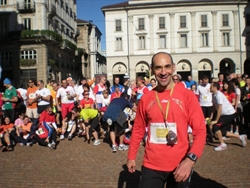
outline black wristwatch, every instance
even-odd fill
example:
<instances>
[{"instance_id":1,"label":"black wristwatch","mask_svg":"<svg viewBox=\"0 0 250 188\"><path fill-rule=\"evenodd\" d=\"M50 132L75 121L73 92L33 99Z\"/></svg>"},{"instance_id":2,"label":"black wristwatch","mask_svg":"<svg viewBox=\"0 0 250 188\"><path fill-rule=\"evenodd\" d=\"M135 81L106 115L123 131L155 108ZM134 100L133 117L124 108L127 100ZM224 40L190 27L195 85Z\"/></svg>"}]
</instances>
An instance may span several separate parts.
<instances>
[{"instance_id":1,"label":"black wristwatch","mask_svg":"<svg viewBox=\"0 0 250 188\"><path fill-rule=\"evenodd\" d=\"M188 153L186 157L195 162L197 161L197 156L193 153Z\"/></svg>"}]
</instances>

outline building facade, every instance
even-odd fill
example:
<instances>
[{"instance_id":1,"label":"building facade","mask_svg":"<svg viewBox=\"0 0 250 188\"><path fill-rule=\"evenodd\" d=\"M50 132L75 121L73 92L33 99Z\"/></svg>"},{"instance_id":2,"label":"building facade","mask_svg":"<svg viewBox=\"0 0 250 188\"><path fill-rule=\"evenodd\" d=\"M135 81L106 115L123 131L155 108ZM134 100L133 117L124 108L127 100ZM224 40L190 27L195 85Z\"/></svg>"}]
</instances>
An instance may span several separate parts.
<instances>
[{"instance_id":1,"label":"building facade","mask_svg":"<svg viewBox=\"0 0 250 188\"><path fill-rule=\"evenodd\" d=\"M76 11L76 0L0 0L0 51L2 71L2 81L5 77L9 77L16 84L21 81L26 85L28 78L33 78L46 81L49 77L58 81L67 76L71 76L77 79L81 74L77 60L79 57L75 56L83 53L77 53L76 38L77 34Z\"/></svg>"},{"instance_id":2,"label":"building facade","mask_svg":"<svg viewBox=\"0 0 250 188\"><path fill-rule=\"evenodd\" d=\"M176 73L180 73L185 80L191 74L196 81L204 75L212 77L216 77L219 72L225 72L229 70L237 73L241 73L245 72L250 74L250 63L247 58L249 41L247 36L249 32L250 20L250 9L247 0L238 1L232 0L225 1L213 0L188 0L184 1L174 0L130 0L127 2L106 6L102 8L106 22L106 38L107 44L106 48L108 69L107 70L109 79L113 79L113 75L122 77L127 72L133 80L138 76L144 76L150 74L151 57L157 52L162 51L170 53L173 57L176 68Z\"/></svg>"},{"instance_id":3,"label":"building facade","mask_svg":"<svg viewBox=\"0 0 250 188\"><path fill-rule=\"evenodd\" d=\"M77 38L78 47L85 49L81 60L82 68L82 72L85 77L89 78L93 78L100 75L107 76L106 71L107 71L106 62L106 58L101 52L101 38L102 34L96 25L89 21L81 20L82 19L77 19L77 26L79 30L79 35Z\"/></svg>"}]
</instances>

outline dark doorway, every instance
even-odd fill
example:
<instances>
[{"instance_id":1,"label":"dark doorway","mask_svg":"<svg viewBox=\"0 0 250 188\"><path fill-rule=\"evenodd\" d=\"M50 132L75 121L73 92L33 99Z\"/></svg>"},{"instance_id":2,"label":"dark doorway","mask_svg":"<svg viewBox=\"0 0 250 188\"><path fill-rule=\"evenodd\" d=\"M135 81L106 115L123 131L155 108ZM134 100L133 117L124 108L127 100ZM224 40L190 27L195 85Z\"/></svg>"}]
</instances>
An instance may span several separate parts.
<instances>
[{"instance_id":1,"label":"dark doorway","mask_svg":"<svg viewBox=\"0 0 250 188\"><path fill-rule=\"evenodd\" d=\"M111 84L113 85L114 83L114 78L119 77L119 84L123 85L124 78L125 74L115 74L117 75L113 75L113 79Z\"/></svg>"},{"instance_id":2,"label":"dark doorway","mask_svg":"<svg viewBox=\"0 0 250 188\"><path fill-rule=\"evenodd\" d=\"M208 76L210 81L211 79L211 71L198 71L198 79L201 80L204 75Z\"/></svg>"},{"instance_id":3,"label":"dark doorway","mask_svg":"<svg viewBox=\"0 0 250 188\"><path fill-rule=\"evenodd\" d=\"M249 77L250 75L250 59L247 59L244 63L244 73L248 75Z\"/></svg>"},{"instance_id":4,"label":"dark doorway","mask_svg":"<svg viewBox=\"0 0 250 188\"><path fill-rule=\"evenodd\" d=\"M147 73L145 72L140 72L136 73L136 78L138 78L140 76L144 77L143 78L147 76Z\"/></svg>"},{"instance_id":5,"label":"dark doorway","mask_svg":"<svg viewBox=\"0 0 250 188\"><path fill-rule=\"evenodd\" d=\"M233 60L227 59L223 59L220 63L220 72L224 74L228 71L234 72L235 74L235 64L231 61Z\"/></svg>"},{"instance_id":6,"label":"dark doorway","mask_svg":"<svg viewBox=\"0 0 250 188\"><path fill-rule=\"evenodd\" d=\"M191 72L192 71L180 71L182 72L177 72L177 74L180 74L182 78L183 81L186 81L188 77L188 76L192 75Z\"/></svg>"}]
</instances>

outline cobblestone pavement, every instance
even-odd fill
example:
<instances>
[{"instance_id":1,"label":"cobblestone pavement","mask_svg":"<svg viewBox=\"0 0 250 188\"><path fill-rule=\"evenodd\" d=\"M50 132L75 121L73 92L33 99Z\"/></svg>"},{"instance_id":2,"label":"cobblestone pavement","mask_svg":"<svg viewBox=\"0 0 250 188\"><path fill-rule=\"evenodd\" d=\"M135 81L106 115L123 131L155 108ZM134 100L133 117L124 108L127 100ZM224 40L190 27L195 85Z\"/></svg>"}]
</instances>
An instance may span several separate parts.
<instances>
[{"instance_id":1,"label":"cobblestone pavement","mask_svg":"<svg viewBox=\"0 0 250 188\"><path fill-rule=\"evenodd\" d=\"M14 152L4 152L0 153L0 188L40 187L42 188L53 187L63 187L102 188L138 188L143 152L143 145L140 149L137 160L137 170L133 175L127 172L125 167L127 151L119 151L113 154L108 144L104 143L98 146L94 146L91 144L84 143L82 138L74 138L73 141L66 140L59 142L56 150L51 150L48 148L35 145L31 148L17 145ZM201 159L195 164L191 187L198 188L198 187L221 188L225 187L236 188L250 188L250 142L248 139L248 144L245 149L241 145L240 141L235 139L230 139L228 142L228 150L220 152L213 151L213 146L207 145Z\"/></svg>"}]
</instances>

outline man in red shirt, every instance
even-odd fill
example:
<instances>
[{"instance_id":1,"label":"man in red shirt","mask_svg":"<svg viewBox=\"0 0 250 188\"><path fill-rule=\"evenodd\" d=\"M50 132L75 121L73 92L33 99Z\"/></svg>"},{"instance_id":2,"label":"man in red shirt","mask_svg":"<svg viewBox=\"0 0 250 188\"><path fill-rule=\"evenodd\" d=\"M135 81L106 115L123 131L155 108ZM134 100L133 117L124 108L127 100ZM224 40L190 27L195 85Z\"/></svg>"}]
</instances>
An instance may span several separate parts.
<instances>
[{"instance_id":1,"label":"man in red shirt","mask_svg":"<svg viewBox=\"0 0 250 188\"><path fill-rule=\"evenodd\" d=\"M206 129L202 111L198 102L197 99L192 92L179 85L175 85L172 80L172 76L175 70L175 65L170 54L163 52L159 52L152 57L152 71L158 83L157 87L143 95L138 106L132 133L127 164L129 172L135 172L136 163L135 162L136 157L141 141L145 134L145 128L148 127L147 138L145 149L140 186L144 188L159 187L163 188L165 183L167 182L168 187L190 187L190 182L192 169L195 162L201 155L206 141ZM189 149L188 132L188 124L192 128L194 137L193 145Z\"/></svg>"},{"instance_id":2,"label":"man in red shirt","mask_svg":"<svg viewBox=\"0 0 250 188\"><path fill-rule=\"evenodd\" d=\"M145 79L141 76L140 75L137 79L137 86L138 84L137 93L137 100L141 100L140 99L143 95L149 91L149 90L145 84Z\"/></svg>"}]
</instances>

